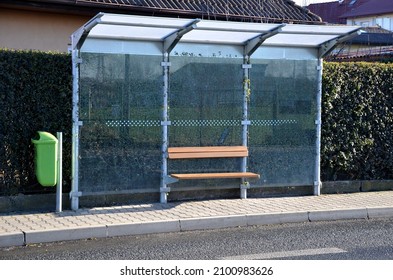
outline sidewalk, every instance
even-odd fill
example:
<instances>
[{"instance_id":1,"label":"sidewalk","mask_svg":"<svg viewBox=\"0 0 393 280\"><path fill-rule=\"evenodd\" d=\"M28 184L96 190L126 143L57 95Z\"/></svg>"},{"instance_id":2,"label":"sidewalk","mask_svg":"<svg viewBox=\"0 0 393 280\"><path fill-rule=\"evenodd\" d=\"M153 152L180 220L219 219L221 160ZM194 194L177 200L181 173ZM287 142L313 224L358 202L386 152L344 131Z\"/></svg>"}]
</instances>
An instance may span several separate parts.
<instances>
[{"instance_id":1,"label":"sidewalk","mask_svg":"<svg viewBox=\"0 0 393 280\"><path fill-rule=\"evenodd\" d=\"M92 238L101 238L125 235L131 235L155 233L174 232L244 226L297 222L308 222L328 220L355 219L368 219L382 217L393 217L393 191L383 191L381 192L368 192L345 194L295 197L235 199L180 202L164 204L158 203L94 208L75 211L66 210L60 213L29 213L6 215L0 215L0 247L19 246L36 243Z\"/></svg>"}]
</instances>

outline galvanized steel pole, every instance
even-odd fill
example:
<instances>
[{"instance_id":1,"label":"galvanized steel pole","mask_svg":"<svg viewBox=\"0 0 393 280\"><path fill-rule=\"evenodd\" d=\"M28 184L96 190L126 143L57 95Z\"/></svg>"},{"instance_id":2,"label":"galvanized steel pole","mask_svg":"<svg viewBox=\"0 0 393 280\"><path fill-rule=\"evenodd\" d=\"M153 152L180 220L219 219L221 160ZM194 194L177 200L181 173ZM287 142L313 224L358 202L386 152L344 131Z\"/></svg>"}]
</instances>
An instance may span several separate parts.
<instances>
[{"instance_id":1,"label":"galvanized steel pole","mask_svg":"<svg viewBox=\"0 0 393 280\"><path fill-rule=\"evenodd\" d=\"M62 132L57 132L58 146L58 163L57 176L56 195L56 212L62 212L62 140Z\"/></svg>"},{"instance_id":2,"label":"galvanized steel pole","mask_svg":"<svg viewBox=\"0 0 393 280\"><path fill-rule=\"evenodd\" d=\"M318 75L317 80L318 87L317 90L317 105L316 128L316 150L315 167L314 190L314 195L320 195L321 188L320 169L321 144L321 136L322 114L322 83L323 63L323 59L319 57L318 61L317 70Z\"/></svg>"},{"instance_id":3,"label":"galvanized steel pole","mask_svg":"<svg viewBox=\"0 0 393 280\"><path fill-rule=\"evenodd\" d=\"M169 119L168 114L168 99L169 77L169 53L164 51L164 56L162 64L163 70L163 98L162 121L162 151L161 149L162 157L162 173L161 177L160 198L160 203L167 203L167 194L169 190L167 186L166 179L168 175L167 166L167 160L168 138L168 124Z\"/></svg>"},{"instance_id":4,"label":"galvanized steel pole","mask_svg":"<svg viewBox=\"0 0 393 280\"><path fill-rule=\"evenodd\" d=\"M248 146L248 127L250 123L248 119L248 104L250 96L250 83L249 70L251 67L249 56L245 54L244 59L244 63L242 66L244 74L243 83L243 90L242 123L242 145L246 147ZM245 179L243 177L240 189L240 195L241 199L247 199L247 190L248 186ZM247 172L247 157L243 157L241 165L241 172Z\"/></svg>"},{"instance_id":5,"label":"galvanized steel pole","mask_svg":"<svg viewBox=\"0 0 393 280\"><path fill-rule=\"evenodd\" d=\"M72 63L73 85L73 99L72 122L73 123L72 130L72 189L70 193L71 205L71 210L77 210L79 207L79 197L78 193L79 173L79 132L80 128L79 117L79 65L80 61L79 54L79 50L73 48L72 53Z\"/></svg>"}]
</instances>

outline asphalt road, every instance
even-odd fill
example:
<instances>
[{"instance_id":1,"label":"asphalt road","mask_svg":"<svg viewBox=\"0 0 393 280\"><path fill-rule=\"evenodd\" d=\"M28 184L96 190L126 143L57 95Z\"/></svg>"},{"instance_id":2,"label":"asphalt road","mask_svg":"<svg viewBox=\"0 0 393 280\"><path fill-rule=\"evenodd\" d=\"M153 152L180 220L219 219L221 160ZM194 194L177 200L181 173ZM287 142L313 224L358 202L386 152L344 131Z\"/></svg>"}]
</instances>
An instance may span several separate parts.
<instances>
[{"instance_id":1,"label":"asphalt road","mask_svg":"<svg viewBox=\"0 0 393 280\"><path fill-rule=\"evenodd\" d=\"M267 259L334 260L393 260L393 219L373 219L369 220L352 220L329 222L314 222L250 227L163 234L158 234L72 241L29 245L25 247L0 248L0 259L19 260L144 260L188 260L239 259L247 260L258 259Z\"/></svg>"}]
</instances>

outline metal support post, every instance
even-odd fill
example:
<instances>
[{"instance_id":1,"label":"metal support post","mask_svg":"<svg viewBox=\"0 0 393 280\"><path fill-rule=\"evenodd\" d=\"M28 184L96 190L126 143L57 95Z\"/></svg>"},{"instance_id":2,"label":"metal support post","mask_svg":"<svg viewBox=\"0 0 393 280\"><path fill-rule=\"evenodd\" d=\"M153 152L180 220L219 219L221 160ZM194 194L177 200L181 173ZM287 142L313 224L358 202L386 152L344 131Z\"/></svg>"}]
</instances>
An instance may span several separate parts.
<instances>
[{"instance_id":1,"label":"metal support post","mask_svg":"<svg viewBox=\"0 0 393 280\"><path fill-rule=\"evenodd\" d=\"M77 210L79 207L79 197L81 196L81 192L79 192L79 136L80 127L82 124L79 120L79 66L81 62L80 56L80 49L88 34L94 26L95 27L101 21L101 17L105 14L101 13L91 20L86 24L74 33L71 37L72 59L73 90L72 130L72 185L70 194L71 206L71 210Z\"/></svg>"},{"instance_id":2,"label":"metal support post","mask_svg":"<svg viewBox=\"0 0 393 280\"><path fill-rule=\"evenodd\" d=\"M242 129L242 145L248 147L248 127L250 123L248 119L248 104L250 96L250 83L249 70L251 67L249 56L245 54L244 59L244 63L242 66L244 72L243 87L243 98ZM247 190L249 187L249 185L245 178L241 178L242 181L240 187L240 195L241 199L247 199ZM241 172L247 172L247 157L243 157L241 165Z\"/></svg>"},{"instance_id":3,"label":"metal support post","mask_svg":"<svg viewBox=\"0 0 393 280\"><path fill-rule=\"evenodd\" d=\"M250 97L251 90L250 86L250 82L249 69L251 68L250 59L251 55L262 45L265 40L281 32L285 24L281 24L274 27L266 33L257 36L245 42L244 47L244 59L243 68L244 72L243 87L243 105L242 128L242 145L248 147L248 127L250 124L248 117L248 105ZM248 182L243 177L240 187L241 193L240 195L242 199L247 199L247 191L250 187ZM241 172L247 172L247 157L244 157L242 160Z\"/></svg>"},{"instance_id":4,"label":"metal support post","mask_svg":"<svg viewBox=\"0 0 393 280\"><path fill-rule=\"evenodd\" d=\"M160 193L160 203L167 203L167 195L170 190L167 186L167 182L166 178L168 177L167 164L168 135L169 116L168 115L168 99L169 77L169 67L170 65L169 60L169 56L168 52L164 52L163 62L160 64L163 68L163 99L162 122L162 151L161 149L162 155L162 169Z\"/></svg>"},{"instance_id":5,"label":"metal support post","mask_svg":"<svg viewBox=\"0 0 393 280\"><path fill-rule=\"evenodd\" d=\"M57 132L58 146L58 164L57 175L56 196L56 212L62 212L62 132Z\"/></svg>"},{"instance_id":6,"label":"metal support post","mask_svg":"<svg viewBox=\"0 0 393 280\"><path fill-rule=\"evenodd\" d=\"M322 103L322 81L323 63L323 59L319 57L318 61L317 70L318 75L317 79L318 83L317 94L317 107L316 130L316 150L315 167L314 190L314 195L320 195L321 184L320 175L320 167L321 133L321 127L322 123L321 119Z\"/></svg>"},{"instance_id":7,"label":"metal support post","mask_svg":"<svg viewBox=\"0 0 393 280\"><path fill-rule=\"evenodd\" d=\"M81 61L79 57L79 50L73 48L72 53L72 63L73 85L73 100L72 121L73 125L72 126L72 188L70 193L71 207L72 210L77 210L79 207L78 182L79 184L79 134L81 122L80 124L79 119L79 65Z\"/></svg>"},{"instance_id":8,"label":"metal support post","mask_svg":"<svg viewBox=\"0 0 393 280\"><path fill-rule=\"evenodd\" d=\"M174 32L163 39L163 60L161 64L163 68L163 99L162 122L161 121L162 129L162 161L160 193L160 203L167 203L167 198L170 188L166 185L173 183L178 180L175 180L168 175L167 161L168 139L168 126L170 125L168 107L169 79L169 70L170 66L169 55L170 53L183 36L187 33L196 28L196 24L201 20L197 19L175 32Z\"/></svg>"}]
</instances>

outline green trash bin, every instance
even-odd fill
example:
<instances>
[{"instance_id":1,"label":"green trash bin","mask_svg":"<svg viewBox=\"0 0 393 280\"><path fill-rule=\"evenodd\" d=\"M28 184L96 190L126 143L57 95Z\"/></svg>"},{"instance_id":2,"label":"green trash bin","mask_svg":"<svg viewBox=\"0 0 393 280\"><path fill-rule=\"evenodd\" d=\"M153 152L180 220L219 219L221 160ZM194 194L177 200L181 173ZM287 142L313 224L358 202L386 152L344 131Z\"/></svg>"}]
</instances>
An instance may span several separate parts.
<instances>
[{"instance_id":1,"label":"green trash bin","mask_svg":"<svg viewBox=\"0 0 393 280\"><path fill-rule=\"evenodd\" d=\"M57 138L48 132L38 131L35 137L31 140L35 147L35 171L38 182L43 186L55 186L57 183L58 147L58 142Z\"/></svg>"}]
</instances>

